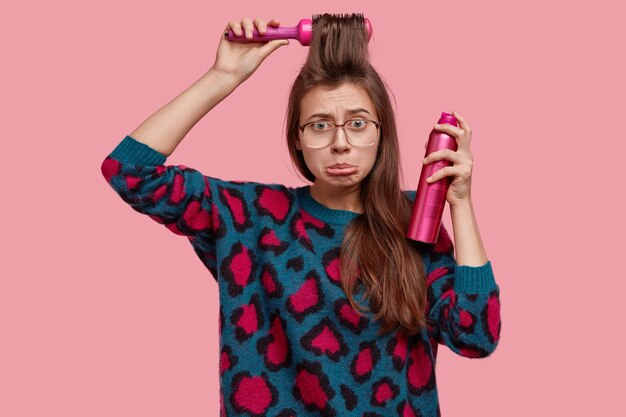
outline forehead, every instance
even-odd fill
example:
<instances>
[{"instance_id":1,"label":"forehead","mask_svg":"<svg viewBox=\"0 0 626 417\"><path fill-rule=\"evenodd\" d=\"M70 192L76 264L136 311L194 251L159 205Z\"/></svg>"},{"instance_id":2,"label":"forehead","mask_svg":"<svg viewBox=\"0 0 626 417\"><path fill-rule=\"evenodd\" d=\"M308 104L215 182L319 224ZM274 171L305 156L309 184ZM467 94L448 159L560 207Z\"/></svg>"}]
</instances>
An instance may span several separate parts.
<instances>
[{"instance_id":1,"label":"forehead","mask_svg":"<svg viewBox=\"0 0 626 417\"><path fill-rule=\"evenodd\" d=\"M309 117L314 114L327 114L331 115L342 116L347 113L352 109L361 108L368 110L370 114L375 115L375 107L368 93L360 86L348 83L344 83L336 87L317 86L308 91L302 98L300 104L300 108L302 116Z\"/></svg>"}]
</instances>

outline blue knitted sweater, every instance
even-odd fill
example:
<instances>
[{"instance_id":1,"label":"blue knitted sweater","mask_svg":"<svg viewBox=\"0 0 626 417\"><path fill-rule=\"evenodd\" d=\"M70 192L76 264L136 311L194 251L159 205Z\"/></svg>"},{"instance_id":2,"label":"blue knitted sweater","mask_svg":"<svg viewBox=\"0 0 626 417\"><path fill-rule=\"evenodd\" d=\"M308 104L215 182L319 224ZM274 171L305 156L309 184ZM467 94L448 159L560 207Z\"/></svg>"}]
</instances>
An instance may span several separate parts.
<instances>
[{"instance_id":1,"label":"blue knitted sweater","mask_svg":"<svg viewBox=\"0 0 626 417\"><path fill-rule=\"evenodd\" d=\"M435 324L410 337L403 337L399 332L378 336L379 326L370 311L361 316L350 306L340 284L338 254L345 228L359 213L328 208L311 197L308 186L293 188L278 184L223 180L205 175L184 165L164 165L166 156L127 135L104 160L100 168L106 180L119 196L135 210L148 216L174 233L187 238L195 252L217 282L219 290L220 412L222 416L264 416L279 417L302 416L412 416L433 417L441 415L436 386L435 365L438 346L443 344L458 354L470 358L486 357L494 351L500 335L499 291L489 260L484 266L460 266L455 262L452 242L443 225L437 242L422 253L428 284L427 315ZM356 297L358 303L368 308L367 300ZM412 202L416 191L404 191Z\"/></svg>"}]
</instances>

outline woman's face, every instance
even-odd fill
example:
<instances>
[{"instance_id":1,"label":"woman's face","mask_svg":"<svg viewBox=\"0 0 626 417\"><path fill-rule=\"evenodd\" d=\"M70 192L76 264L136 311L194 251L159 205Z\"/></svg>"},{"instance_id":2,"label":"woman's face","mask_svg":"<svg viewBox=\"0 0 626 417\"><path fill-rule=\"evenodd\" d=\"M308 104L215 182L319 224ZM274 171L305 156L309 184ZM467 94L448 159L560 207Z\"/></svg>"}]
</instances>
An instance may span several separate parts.
<instances>
[{"instance_id":1,"label":"woman's face","mask_svg":"<svg viewBox=\"0 0 626 417\"><path fill-rule=\"evenodd\" d=\"M379 130L374 129L372 133L375 144L370 146L354 146L347 139L344 129L337 128L331 143L323 148L308 148L303 140L301 131L295 145L297 149L302 151L306 165L316 178L315 182L317 186L348 187L352 188L360 183L370 172L375 162L379 143ZM374 105L369 96L363 88L349 83L345 83L333 89L325 86L317 86L307 92L300 101L300 125L313 121L325 120L341 124L350 119L357 118L379 121ZM339 175L339 171L328 168L338 163L352 164L355 168L346 175Z\"/></svg>"}]
</instances>

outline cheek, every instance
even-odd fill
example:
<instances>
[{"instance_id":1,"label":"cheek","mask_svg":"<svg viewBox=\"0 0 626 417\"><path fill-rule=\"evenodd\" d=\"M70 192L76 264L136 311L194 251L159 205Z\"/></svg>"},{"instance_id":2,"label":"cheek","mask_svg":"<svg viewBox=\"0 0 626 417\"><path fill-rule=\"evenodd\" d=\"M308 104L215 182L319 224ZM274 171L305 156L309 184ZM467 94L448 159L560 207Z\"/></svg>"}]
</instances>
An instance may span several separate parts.
<instances>
[{"instance_id":1,"label":"cheek","mask_svg":"<svg viewBox=\"0 0 626 417\"><path fill-rule=\"evenodd\" d=\"M364 164L364 170L367 171L363 174L365 175L368 175L371 171L373 168L376 161L375 156L375 155L371 157L371 159L368 157L367 163Z\"/></svg>"},{"instance_id":2,"label":"cheek","mask_svg":"<svg viewBox=\"0 0 626 417\"><path fill-rule=\"evenodd\" d=\"M303 155L303 156L305 163L310 171L316 174L320 171L318 167L321 163L319 157L304 150Z\"/></svg>"},{"instance_id":3,"label":"cheek","mask_svg":"<svg viewBox=\"0 0 626 417\"><path fill-rule=\"evenodd\" d=\"M367 153L367 157L368 164L370 167L374 165L376 161L377 157L378 150L378 146L376 146L374 150L373 148L371 151Z\"/></svg>"}]
</instances>

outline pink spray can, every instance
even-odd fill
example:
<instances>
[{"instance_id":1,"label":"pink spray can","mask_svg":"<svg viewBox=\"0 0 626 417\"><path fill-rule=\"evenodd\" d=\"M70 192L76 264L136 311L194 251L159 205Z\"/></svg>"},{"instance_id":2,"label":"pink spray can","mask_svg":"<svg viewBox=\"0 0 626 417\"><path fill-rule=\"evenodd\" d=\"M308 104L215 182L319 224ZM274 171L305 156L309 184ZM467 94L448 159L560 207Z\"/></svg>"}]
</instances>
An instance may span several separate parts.
<instances>
[{"instance_id":1,"label":"pink spray can","mask_svg":"<svg viewBox=\"0 0 626 417\"><path fill-rule=\"evenodd\" d=\"M453 164L445 159L422 166L411 217L406 237L416 241L433 244L437 241L447 193L451 178L448 176L433 183L428 184L425 180L438 170ZM446 133L433 129L429 136L425 157L431 153L445 148L456 151L458 147L456 138ZM442 112L438 124L448 124L458 127L458 122L452 114Z\"/></svg>"}]
</instances>

